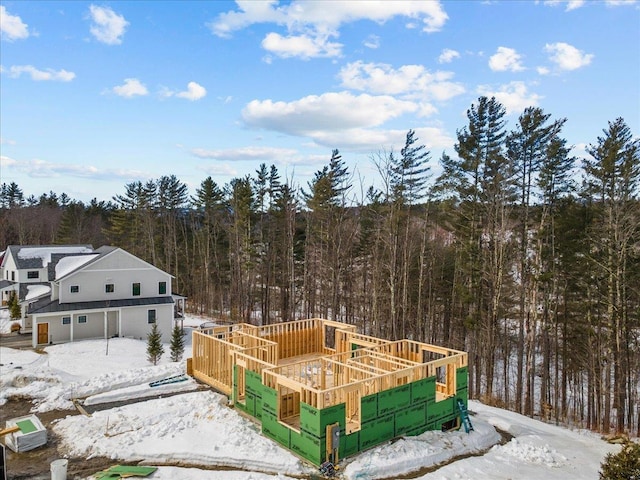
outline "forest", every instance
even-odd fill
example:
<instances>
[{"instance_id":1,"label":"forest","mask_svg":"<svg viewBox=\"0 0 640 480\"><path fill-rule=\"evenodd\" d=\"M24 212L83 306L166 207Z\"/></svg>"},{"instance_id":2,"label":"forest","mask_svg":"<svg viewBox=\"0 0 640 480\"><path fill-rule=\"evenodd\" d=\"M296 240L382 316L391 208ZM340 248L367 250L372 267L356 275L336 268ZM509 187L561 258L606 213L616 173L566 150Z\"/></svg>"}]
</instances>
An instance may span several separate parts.
<instances>
[{"instance_id":1,"label":"forest","mask_svg":"<svg viewBox=\"0 0 640 480\"><path fill-rule=\"evenodd\" d=\"M357 325L362 332L391 339L407 338L469 351L469 397L553 422L604 432L640 433L640 141L621 117L610 121L587 148L588 158L576 159L563 136L564 118L555 119L539 107L529 107L508 127L504 106L494 98L480 97L467 111L468 123L456 131L455 155L434 156L409 129L403 149L374 152L369 156L377 171L375 185L363 185L336 148L306 186L300 188L281 176L275 165L260 164L254 173L220 185L209 176L192 192L174 175L130 183L110 200L85 203L54 192L26 198L17 183L2 184L0 194L0 249L19 244L83 244L119 246L175 276L174 291L187 296L191 313L237 321L264 324L318 316ZM433 175L430 169L439 162L441 174Z\"/></svg>"}]
</instances>

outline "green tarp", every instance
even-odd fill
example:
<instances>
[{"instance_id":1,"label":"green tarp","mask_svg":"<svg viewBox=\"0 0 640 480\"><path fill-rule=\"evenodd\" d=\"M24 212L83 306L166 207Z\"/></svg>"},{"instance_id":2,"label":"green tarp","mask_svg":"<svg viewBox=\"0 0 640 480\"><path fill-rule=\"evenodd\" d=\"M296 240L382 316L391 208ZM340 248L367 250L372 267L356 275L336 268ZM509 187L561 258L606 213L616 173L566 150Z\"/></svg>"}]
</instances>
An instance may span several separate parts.
<instances>
[{"instance_id":1,"label":"green tarp","mask_svg":"<svg viewBox=\"0 0 640 480\"><path fill-rule=\"evenodd\" d=\"M20 430L23 434L27 434L33 432L37 430L37 428L31 420L28 419L16 422L16 424L20 429Z\"/></svg>"},{"instance_id":2,"label":"green tarp","mask_svg":"<svg viewBox=\"0 0 640 480\"><path fill-rule=\"evenodd\" d=\"M137 466L115 465L106 470L94 474L94 477L99 480L104 480L125 478L134 477L145 477L153 473L157 470L157 467Z\"/></svg>"}]
</instances>

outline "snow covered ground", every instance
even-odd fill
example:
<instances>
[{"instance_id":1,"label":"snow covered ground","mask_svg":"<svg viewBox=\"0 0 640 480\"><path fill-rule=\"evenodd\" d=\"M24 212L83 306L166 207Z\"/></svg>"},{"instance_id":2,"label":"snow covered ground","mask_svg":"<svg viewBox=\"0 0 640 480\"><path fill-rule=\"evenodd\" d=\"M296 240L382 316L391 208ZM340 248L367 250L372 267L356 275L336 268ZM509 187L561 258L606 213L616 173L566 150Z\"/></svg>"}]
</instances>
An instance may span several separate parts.
<instances>
[{"instance_id":1,"label":"snow covered ground","mask_svg":"<svg viewBox=\"0 0 640 480\"><path fill-rule=\"evenodd\" d=\"M131 339L118 338L108 340L93 340L47 347L43 355L34 352L0 348L0 406L14 394L34 398L34 412L74 408L71 399L84 397L86 406L129 399L134 403L94 412L91 416L71 415L55 422L52 428L62 438L59 448L69 458L111 457L114 462L140 460L159 467L152 479L217 480L309 478L318 471L259 433L259 427L227 406L227 398L210 390L202 390L192 379L160 387L149 387L148 382L184 373L185 362L173 363L169 361L169 345L165 345L165 354L158 366L152 366L146 359L146 342ZM539 422L517 414L471 401L469 405L475 430L469 434L463 432L430 432L389 442L341 462L339 476L349 480L392 478L409 474L421 479L597 479L600 464L606 453L618 451L620 447L609 445L591 432L569 430ZM514 439L502 445L494 426L513 435ZM153 394L179 392L177 395L145 400ZM205 319L191 318L184 325L196 326ZM190 335L189 340L185 356L190 356ZM452 462L433 471L433 466Z\"/></svg>"}]
</instances>

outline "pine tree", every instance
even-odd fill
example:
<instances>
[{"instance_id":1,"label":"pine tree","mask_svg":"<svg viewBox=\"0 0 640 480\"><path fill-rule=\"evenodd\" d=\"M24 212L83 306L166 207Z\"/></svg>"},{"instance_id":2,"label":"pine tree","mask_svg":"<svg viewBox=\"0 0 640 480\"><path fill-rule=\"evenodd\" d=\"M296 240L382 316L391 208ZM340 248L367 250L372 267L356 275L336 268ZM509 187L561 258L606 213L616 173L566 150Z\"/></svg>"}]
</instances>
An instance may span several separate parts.
<instances>
[{"instance_id":1,"label":"pine tree","mask_svg":"<svg viewBox=\"0 0 640 480\"><path fill-rule=\"evenodd\" d=\"M172 331L172 335L170 345L170 355L171 361L176 362L181 361L184 351L185 347L184 338L180 326L176 324Z\"/></svg>"},{"instance_id":2,"label":"pine tree","mask_svg":"<svg viewBox=\"0 0 640 480\"><path fill-rule=\"evenodd\" d=\"M8 303L10 317L13 321L21 318L21 308L15 291L11 293Z\"/></svg>"},{"instance_id":3,"label":"pine tree","mask_svg":"<svg viewBox=\"0 0 640 480\"><path fill-rule=\"evenodd\" d=\"M161 333L158 329L156 324L154 323L151 330L147 336L147 360L155 365L158 363L164 352L164 348L161 341Z\"/></svg>"}]
</instances>

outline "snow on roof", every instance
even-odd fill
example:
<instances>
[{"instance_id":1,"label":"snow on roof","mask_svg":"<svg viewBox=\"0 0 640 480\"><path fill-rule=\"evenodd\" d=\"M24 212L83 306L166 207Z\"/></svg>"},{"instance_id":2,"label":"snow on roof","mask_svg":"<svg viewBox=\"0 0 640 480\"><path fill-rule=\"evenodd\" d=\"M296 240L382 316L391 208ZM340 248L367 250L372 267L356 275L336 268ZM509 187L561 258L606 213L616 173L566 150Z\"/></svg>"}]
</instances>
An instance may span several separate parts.
<instances>
[{"instance_id":1,"label":"snow on roof","mask_svg":"<svg viewBox=\"0 0 640 480\"><path fill-rule=\"evenodd\" d=\"M55 253L67 254L86 253L90 253L94 250L86 246L61 246L57 247L25 247L20 249L17 256L21 259L34 258L40 258L42 262L41 268L51 262L51 255Z\"/></svg>"},{"instance_id":2,"label":"snow on roof","mask_svg":"<svg viewBox=\"0 0 640 480\"><path fill-rule=\"evenodd\" d=\"M50 293L51 289L50 286L37 284L38 285L28 285L27 288L28 292L25 297L25 301L29 301L40 297L46 294Z\"/></svg>"},{"instance_id":3,"label":"snow on roof","mask_svg":"<svg viewBox=\"0 0 640 480\"><path fill-rule=\"evenodd\" d=\"M93 255L70 256L60 259L55 268L55 279L57 280L79 268L100 255L96 254Z\"/></svg>"}]
</instances>

